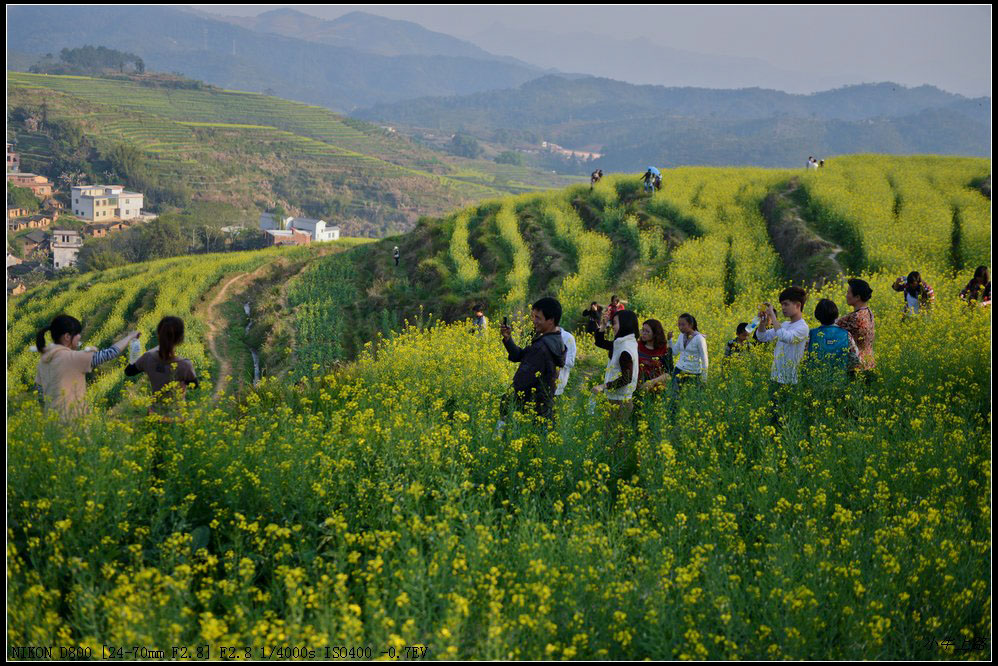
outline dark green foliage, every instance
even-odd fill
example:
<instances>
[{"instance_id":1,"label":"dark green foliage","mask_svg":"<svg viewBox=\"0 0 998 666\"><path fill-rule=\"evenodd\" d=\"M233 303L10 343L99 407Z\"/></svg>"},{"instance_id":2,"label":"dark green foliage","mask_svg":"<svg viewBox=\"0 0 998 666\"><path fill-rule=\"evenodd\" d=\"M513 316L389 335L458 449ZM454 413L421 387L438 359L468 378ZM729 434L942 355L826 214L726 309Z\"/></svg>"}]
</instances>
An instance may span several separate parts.
<instances>
[{"instance_id":1,"label":"dark green foliage","mask_svg":"<svg viewBox=\"0 0 998 666\"><path fill-rule=\"evenodd\" d=\"M963 270L966 262L965 253L963 247L963 237L961 213L958 207L954 206L953 210L952 221L950 256L950 262L952 267L955 272L959 272Z\"/></svg>"},{"instance_id":2,"label":"dark green foliage","mask_svg":"<svg viewBox=\"0 0 998 666\"><path fill-rule=\"evenodd\" d=\"M168 212L147 223L139 224L101 238L87 238L78 259L82 270L102 269L126 263L152 260L188 254L263 248L266 244L266 237L257 229L248 229L236 235L223 234L222 227L238 225L245 221L245 215L233 206L215 202L193 202L185 212Z\"/></svg>"},{"instance_id":3,"label":"dark green foliage","mask_svg":"<svg viewBox=\"0 0 998 666\"><path fill-rule=\"evenodd\" d=\"M40 208L40 202L30 189L13 186L8 181L7 186L7 205L11 207L21 208L32 212L37 212Z\"/></svg>"},{"instance_id":4,"label":"dark green foliage","mask_svg":"<svg viewBox=\"0 0 998 666\"><path fill-rule=\"evenodd\" d=\"M728 248L726 252L724 267L724 305L731 305L734 301L737 294L736 268L733 253L733 239L729 236L727 240Z\"/></svg>"},{"instance_id":5,"label":"dark green foliage","mask_svg":"<svg viewBox=\"0 0 998 666\"><path fill-rule=\"evenodd\" d=\"M495 162L501 164L509 164L521 166L525 163L525 160L522 153L515 151L504 151L495 157Z\"/></svg>"},{"instance_id":6,"label":"dark green foliage","mask_svg":"<svg viewBox=\"0 0 998 666\"><path fill-rule=\"evenodd\" d=\"M449 150L454 154L463 157L472 158L476 158L482 155L483 151L477 140L470 136L465 134L458 133L454 135L449 144Z\"/></svg>"}]
</instances>

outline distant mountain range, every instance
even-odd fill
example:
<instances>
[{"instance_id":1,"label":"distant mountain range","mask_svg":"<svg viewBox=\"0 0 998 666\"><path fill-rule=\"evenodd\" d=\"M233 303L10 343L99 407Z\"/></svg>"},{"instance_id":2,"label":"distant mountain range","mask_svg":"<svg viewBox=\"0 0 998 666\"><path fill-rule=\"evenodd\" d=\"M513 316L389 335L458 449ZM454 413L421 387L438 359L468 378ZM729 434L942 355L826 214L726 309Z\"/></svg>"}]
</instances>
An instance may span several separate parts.
<instances>
[{"instance_id":1,"label":"distant mountain range","mask_svg":"<svg viewBox=\"0 0 998 666\"><path fill-rule=\"evenodd\" d=\"M672 166L684 164L794 166L811 154L829 155L856 152L959 154L981 156L990 155L990 98L971 99L929 86L910 88L890 83L851 86L809 95L796 95L764 89L723 90L638 86L596 77L568 79L551 75L525 83L515 90L493 91L458 97L409 100L401 104L381 105L355 113L360 118L413 128L425 128L440 132L464 132L485 140L505 140L512 145L547 140L569 148L588 149L604 153L600 165L612 169L633 169L652 162Z\"/></svg>"},{"instance_id":2,"label":"distant mountain range","mask_svg":"<svg viewBox=\"0 0 998 666\"><path fill-rule=\"evenodd\" d=\"M788 84L787 73L760 60L700 54L664 48L645 40L617 41L577 35L570 38L502 27L474 37L479 44L497 49L520 40L531 40L530 53L552 52L546 62L592 70L633 59L636 71L651 67L672 82L718 81L735 89L638 85L586 75L558 74L412 23L355 11L330 21L285 8L251 17L222 17L191 9L160 6L21 6L8 8L8 69L26 69L43 54L86 45L105 46L138 54L150 71L175 72L224 88L259 92L318 105L393 126L430 130L438 143L457 131L509 148L530 148L546 140L568 148L605 153L601 166L612 169L633 168L633 163L794 166L809 154L863 152L989 155L991 98L970 99L929 86L911 88L889 83L848 86L806 95L743 85L756 81Z\"/></svg>"},{"instance_id":3,"label":"distant mountain range","mask_svg":"<svg viewBox=\"0 0 998 666\"><path fill-rule=\"evenodd\" d=\"M220 20L258 32L277 34L292 38L386 56L401 56L412 55L457 57L509 63L540 72L539 68L509 56L497 56L469 42L441 33L429 30L409 21L396 20L358 11L348 13L334 20L325 20L291 9L277 9L251 17L203 15L214 20Z\"/></svg>"},{"instance_id":4,"label":"distant mountain range","mask_svg":"<svg viewBox=\"0 0 998 666\"><path fill-rule=\"evenodd\" d=\"M509 58L496 57L460 40L427 30L415 24L355 12L331 22L284 10L251 19L249 28L202 13L161 6L19 6L8 8L7 47L22 63L32 54L58 53L63 47L104 46L139 54L149 70L175 72L227 88L271 93L341 111L428 95L456 95L517 86L544 73L541 69Z\"/></svg>"}]
</instances>

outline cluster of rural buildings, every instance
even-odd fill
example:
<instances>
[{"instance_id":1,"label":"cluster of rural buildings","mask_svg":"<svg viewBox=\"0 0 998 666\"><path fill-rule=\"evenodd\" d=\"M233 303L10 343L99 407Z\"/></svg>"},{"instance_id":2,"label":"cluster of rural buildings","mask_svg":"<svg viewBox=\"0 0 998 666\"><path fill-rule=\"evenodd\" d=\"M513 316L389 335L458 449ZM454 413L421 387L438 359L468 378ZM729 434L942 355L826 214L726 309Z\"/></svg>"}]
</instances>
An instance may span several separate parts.
<instances>
[{"instance_id":1,"label":"cluster of rural buildings","mask_svg":"<svg viewBox=\"0 0 998 666\"><path fill-rule=\"evenodd\" d=\"M144 194L128 191L121 185L84 185L71 187L68 207L55 197L56 190L46 176L20 171L20 156L8 142L6 180L9 185L29 190L41 203L41 210L33 211L7 203L7 232L13 235L28 229L28 233L18 236L23 248L22 258L7 256L7 293L15 293L24 289L23 278L37 272L48 273L75 265L85 237L101 237L125 229L131 224L149 218L142 211ZM74 224L72 228L59 228L58 219L68 214L84 225Z\"/></svg>"}]
</instances>

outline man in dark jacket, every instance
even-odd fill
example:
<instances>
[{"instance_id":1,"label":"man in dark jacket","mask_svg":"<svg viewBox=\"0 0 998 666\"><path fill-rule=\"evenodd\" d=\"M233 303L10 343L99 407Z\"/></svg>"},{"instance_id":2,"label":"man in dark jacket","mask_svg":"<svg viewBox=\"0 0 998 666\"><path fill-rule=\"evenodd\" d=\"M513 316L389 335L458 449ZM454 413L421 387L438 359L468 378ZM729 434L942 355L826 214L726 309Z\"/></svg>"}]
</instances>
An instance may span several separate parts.
<instances>
[{"instance_id":1,"label":"man in dark jacket","mask_svg":"<svg viewBox=\"0 0 998 666\"><path fill-rule=\"evenodd\" d=\"M532 318L535 335L528 347L521 349L512 341L510 327L501 325L500 330L509 361L521 363L513 378L513 399L518 409L531 403L538 415L549 419L553 417L553 400L558 374L558 369L564 365L566 352L559 327L562 310L560 303L556 299L547 297L539 300L532 307Z\"/></svg>"}]
</instances>

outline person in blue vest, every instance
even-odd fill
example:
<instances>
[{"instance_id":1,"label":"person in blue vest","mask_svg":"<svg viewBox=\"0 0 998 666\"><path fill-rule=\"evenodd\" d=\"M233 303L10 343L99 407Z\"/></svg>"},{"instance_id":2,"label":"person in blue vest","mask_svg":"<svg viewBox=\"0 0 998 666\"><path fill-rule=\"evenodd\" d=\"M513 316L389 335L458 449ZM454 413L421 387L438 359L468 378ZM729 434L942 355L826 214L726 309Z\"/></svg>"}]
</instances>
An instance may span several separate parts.
<instances>
[{"instance_id":1,"label":"person in blue vest","mask_svg":"<svg viewBox=\"0 0 998 666\"><path fill-rule=\"evenodd\" d=\"M859 350L852 336L846 329L836 326L835 322L838 317L838 308L831 299L821 299L816 306L814 314L821 326L811 329L805 351L808 375L815 382L823 384L843 382L848 378L848 370L859 366Z\"/></svg>"}]
</instances>

